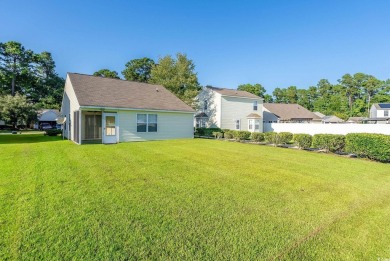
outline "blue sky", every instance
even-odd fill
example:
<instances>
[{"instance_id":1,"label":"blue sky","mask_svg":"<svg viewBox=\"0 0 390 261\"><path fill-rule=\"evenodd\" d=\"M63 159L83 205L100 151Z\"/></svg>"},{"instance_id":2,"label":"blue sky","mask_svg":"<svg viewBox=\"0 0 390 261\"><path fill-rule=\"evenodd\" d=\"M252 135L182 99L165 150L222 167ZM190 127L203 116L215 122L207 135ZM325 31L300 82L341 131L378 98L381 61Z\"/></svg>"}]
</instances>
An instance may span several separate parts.
<instances>
[{"instance_id":1,"label":"blue sky","mask_svg":"<svg viewBox=\"0 0 390 261\"><path fill-rule=\"evenodd\" d=\"M65 76L66 72L76 72L90 74L99 69L107 68L121 72L128 60L147 56L156 60L162 56L179 52L185 53L194 61L200 84L232 88L244 83L261 83L270 94L275 87L287 87L293 85L303 89L315 84L324 77L334 83L345 73L365 72L381 79L390 79L390 1L319 1L315 0L299 1L237 1L168 1L80 1L0 0L0 43L12 40L21 42L24 46L37 52L48 51L53 54L60 75Z\"/></svg>"}]
</instances>

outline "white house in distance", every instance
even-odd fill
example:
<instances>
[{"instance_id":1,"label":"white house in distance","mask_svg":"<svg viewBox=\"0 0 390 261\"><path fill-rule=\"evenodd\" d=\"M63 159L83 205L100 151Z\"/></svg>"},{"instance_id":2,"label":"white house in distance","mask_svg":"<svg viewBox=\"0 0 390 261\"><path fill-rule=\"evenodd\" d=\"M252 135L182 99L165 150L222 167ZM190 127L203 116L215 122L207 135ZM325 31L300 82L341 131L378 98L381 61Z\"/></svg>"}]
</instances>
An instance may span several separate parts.
<instances>
[{"instance_id":1,"label":"white house in distance","mask_svg":"<svg viewBox=\"0 0 390 261\"><path fill-rule=\"evenodd\" d=\"M57 126L56 125L56 121L59 115L60 114L58 110L54 109L42 109L38 111L38 121L35 125L34 123L34 128L36 129L40 128L41 124L44 123L50 124L53 127Z\"/></svg>"},{"instance_id":2,"label":"white house in distance","mask_svg":"<svg viewBox=\"0 0 390 261\"><path fill-rule=\"evenodd\" d=\"M298 104L292 104L270 103L264 103L264 123L321 123L321 118L312 112Z\"/></svg>"},{"instance_id":3,"label":"white house in distance","mask_svg":"<svg viewBox=\"0 0 390 261\"><path fill-rule=\"evenodd\" d=\"M193 122L194 110L162 86L136 82L72 73L68 73L66 80L61 109L61 114L65 119L63 130L63 136L79 144L88 143L112 143L132 141L158 140L180 138L193 138Z\"/></svg>"},{"instance_id":4,"label":"white house in distance","mask_svg":"<svg viewBox=\"0 0 390 261\"><path fill-rule=\"evenodd\" d=\"M390 115L390 103L376 103L371 106L370 113L370 118L366 120L371 121L375 121L375 123L389 123Z\"/></svg>"},{"instance_id":5,"label":"white house in distance","mask_svg":"<svg viewBox=\"0 0 390 261\"><path fill-rule=\"evenodd\" d=\"M199 105L199 108L195 116L195 127L217 127L222 129L243 130L254 132L262 132L263 130L262 118L263 112L263 99L258 96L248 92L231 89L219 88L209 86L204 88L197 97Z\"/></svg>"}]
</instances>

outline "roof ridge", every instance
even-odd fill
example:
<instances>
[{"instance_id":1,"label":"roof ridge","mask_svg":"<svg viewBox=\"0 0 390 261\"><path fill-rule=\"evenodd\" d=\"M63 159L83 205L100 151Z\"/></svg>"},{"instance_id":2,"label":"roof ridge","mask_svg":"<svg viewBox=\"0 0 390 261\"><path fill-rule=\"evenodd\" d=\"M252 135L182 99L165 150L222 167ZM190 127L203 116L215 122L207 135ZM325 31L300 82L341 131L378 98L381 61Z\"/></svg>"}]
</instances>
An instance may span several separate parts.
<instances>
[{"instance_id":1,"label":"roof ridge","mask_svg":"<svg viewBox=\"0 0 390 261\"><path fill-rule=\"evenodd\" d=\"M157 86L162 86L162 85L150 83L140 82L136 81L132 81L120 78L119 79L115 78L105 77L93 75L81 73L67 72L67 74L75 74L79 75L92 77L97 78L101 78L111 80L117 80L126 82L130 82L142 84Z\"/></svg>"}]
</instances>

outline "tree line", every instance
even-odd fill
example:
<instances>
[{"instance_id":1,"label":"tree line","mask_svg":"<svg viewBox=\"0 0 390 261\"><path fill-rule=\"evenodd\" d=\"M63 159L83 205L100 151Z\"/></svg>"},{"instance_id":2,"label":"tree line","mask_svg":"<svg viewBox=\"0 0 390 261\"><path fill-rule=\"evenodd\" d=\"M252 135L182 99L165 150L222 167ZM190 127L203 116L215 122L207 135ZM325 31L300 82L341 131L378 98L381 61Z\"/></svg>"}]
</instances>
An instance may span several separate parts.
<instances>
[{"instance_id":1,"label":"tree line","mask_svg":"<svg viewBox=\"0 0 390 261\"><path fill-rule=\"evenodd\" d=\"M295 86L291 86L286 88L275 88L271 95L265 93L265 88L260 84L250 84L240 85L237 89L245 90L258 95L264 98L265 102L278 103L296 103L301 105L311 111L318 111L326 115L335 115L346 120L348 117L357 116L368 117L370 108L373 103L381 103L390 102L390 79L386 80L380 80L371 75L360 73L354 74L344 74L337 82L337 84L332 84L326 79L321 79L316 86L311 86L307 88L300 89Z\"/></svg>"},{"instance_id":2,"label":"tree line","mask_svg":"<svg viewBox=\"0 0 390 261\"><path fill-rule=\"evenodd\" d=\"M47 108L60 108L65 80L56 73L54 60L51 53L46 51L37 53L25 48L22 44L14 41L0 43L0 119L7 120L15 126L18 121L28 122L32 121L38 109ZM266 89L260 83L239 85L236 89L247 91L264 98L264 102L285 103L297 103L312 111L318 111L326 115L335 115L341 118L345 119L351 116L368 116L369 108L373 103L390 102L390 80L380 80L371 75L360 73L343 75L336 84L331 84L327 79L321 79L316 86L300 89L295 86L284 88L275 88L271 95L266 93ZM197 106L195 97L201 89L193 61L184 54L178 53L174 56L168 55L160 58L156 61L147 57L131 60L125 64L124 68L121 72L123 78L127 80L162 85L193 108ZM93 72L95 76L120 79L118 72L106 68Z\"/></svg>"}]
</instances>

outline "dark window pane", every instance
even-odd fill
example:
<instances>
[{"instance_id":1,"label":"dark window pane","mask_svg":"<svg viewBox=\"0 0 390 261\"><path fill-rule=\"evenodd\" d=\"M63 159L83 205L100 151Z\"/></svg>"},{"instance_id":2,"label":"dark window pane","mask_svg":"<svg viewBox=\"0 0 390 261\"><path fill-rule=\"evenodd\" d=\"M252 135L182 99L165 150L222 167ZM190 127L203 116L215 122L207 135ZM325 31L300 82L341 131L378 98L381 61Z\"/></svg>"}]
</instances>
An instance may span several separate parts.
<instances>
[{"instance_id":1,"label":"dark window pane","mask_svg":"<svg viewBox=\"0 0 390 261\"><path fill-rule=\"evenodd\" d=\"M137 123L137 132L146 132L146 124L144 123Z\"/></svg>"}]
</instances>

